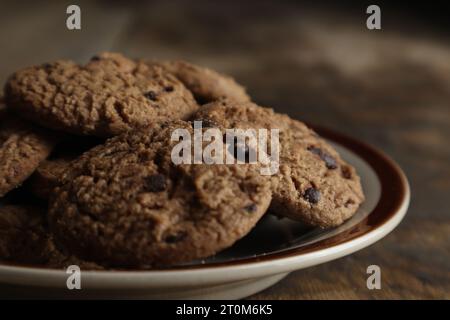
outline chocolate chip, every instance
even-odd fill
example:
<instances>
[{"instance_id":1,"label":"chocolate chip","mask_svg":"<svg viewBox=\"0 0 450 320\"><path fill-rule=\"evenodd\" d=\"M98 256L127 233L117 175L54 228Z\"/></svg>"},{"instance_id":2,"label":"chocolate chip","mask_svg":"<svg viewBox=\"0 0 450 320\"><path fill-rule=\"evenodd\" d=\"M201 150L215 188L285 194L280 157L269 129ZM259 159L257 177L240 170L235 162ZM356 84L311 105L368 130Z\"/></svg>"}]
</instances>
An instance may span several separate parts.
<instances>
[{"instance_id":1,"label":"chocolate chip","mask_svg":"<svg viewBox=\"0 0 450 320\"><path fill-rule=\"evenodd\" d=\"M99 61L100 59L101 58L97 55L93 55L95 56L92 56L90 60L93 61Z\"/></svg>"},{"instance_id":2,"label":"chocolate chip","mask_svg":"<svg viewBox=\"0 0 450 320\"><path fill-rule=\"evenodd\" d=\"M327 168L332 170L338 168L336 160L331 156L328 154L324 153L321 158L325 163Z\"/></svg>"},{"instance_id":3,"label":"chocolate chip","mask_svg":"<svg viewBox=\"0 0 450 320\"><path fill-rule=\"evenodd\" d=\"M167 92L171 92L174 91L174 87L172 86L168 86L163 89Z\"/></svg>"},{"instance_id":4,"label":"chocolate chip","mask_svg":"<svg viewBox=\"0 0 450 320\"><path fill-rule=\"evenodd\" d=\"M314 154L319 156L325 163L326 167L329 169L335 169L338 167L335 158L325 152L321 149L317 147L311 146L310 145L307 149Z\"/></svg>"},{"instance_id":5,"label":"chocolate chip","mask_svg":"<svg viewBox=\"0 0 450 320\"><path fill-rule=\"evenodd\" d=\"M160 174L157 174L147 177L146 181L146 185L147 189L151 192L159 192L163 191L167 188L166 179L164 175Z\"/></svg>"},{"instance_id":6,"label":"chocolate chip","mask_svg":"<svg viewBox=\"0 0 450 320\"><path fill-rule=\"evenodd\" d=\"M312 146L310 146L306 149L312 153L320 156L322 154L322 150L319 148Z\"/></svg>"},{"instance_id":7,"label":"chocolate chip","mask_svg":"<svg viewBox=\"0 0 450 320\"><path fill-rule=\"evenodd\" d=\"M153 91L149 91L145 93L144 96L148 99L154 101L158 100L157 99L157 94Z\"/></svg>"},{"instance_id":8,"label":"chocolate chip","mask_svg":"<svg viewBox=\"0 0 450 320\"><path fill-rule=\"evenodd\" d=\"M249 213L253 213L256 212L257 208L257 205L253 203L252 204L245 206L244 209L245 210Z\"/></svg>"},{"instance_id":9,"label":"chocolate chip","mask_svg":"<svg viewBox=\"0 0 450 320\"><path fill-rule=\"evenodd\" d=\"M306 189L303 195L303 198L309 202L313 204L315 204L319 202L321 196L320 191L312 187L311 187L307 189Z\"/></svg>"},{"instance_id":10,"label":"chocolate chip","mask_svg":"<svg viewBox=\"0 0 450 320\"><path fill-rule=\"evenodd\" d=\"M178 232L174 234L170 234L164 238L164 241L167 243L171 244L179 242L183 240L187 235L187 233L182 231L183 232Z\"/></svg>"},{"instance_id":11,"label":"chocolate chip","mask_svg":"<svg viewBox=\"0 0 450 320\"><path fill-rule=\"evenodd\" d=\"M342 176L346 179L350 179L352 178L352 174L350 168L346 166L342 166L344 167L341 167Z\"/></svg>"}]
</instances>

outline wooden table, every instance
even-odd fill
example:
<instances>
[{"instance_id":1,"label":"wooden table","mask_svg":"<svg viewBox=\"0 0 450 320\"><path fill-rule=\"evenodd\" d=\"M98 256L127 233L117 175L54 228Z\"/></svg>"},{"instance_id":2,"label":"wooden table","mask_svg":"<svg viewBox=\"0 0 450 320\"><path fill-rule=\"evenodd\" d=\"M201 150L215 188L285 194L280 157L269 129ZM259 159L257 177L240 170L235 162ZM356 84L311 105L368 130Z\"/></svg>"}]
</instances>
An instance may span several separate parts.
<instances>
[{"instance_id":1,"label":"wooden table","mask_svg":"<svg viewBox=\"0 0 450 320\"><path fill-rule=\"evenodd\" d=\"M450 298L450 146L450 40L448 34L403 13L397 21L389 10L382 11L383 31L370 31L365 29L365 7L341 8L324 4L314 8L289 2L275 5L269 2L254 2L243 5L233 1L215 3L211 1L148 3L136 2L134 6L127 6L118 1L80 2L82 13L82 31L68 31L65 27L65 4L36 2L25 5L2 1L0 12L0 79L3 83L9 74L19 67L64 57L84 61L100 50L116 50L132 56L162 58L182 58L232 74L247 87L255 101L295 117L335 129L359 138L383 150L397 161L406 172L411 184L412 198L410 209L403 223L390 235L376 244L353 255L322 265L293 273L278 284L252 297L258 299L373 299ZM382 290L367 290L366 285L366 267L372 264L380 265L382 272Z\"/></svg>"}]
</instances>

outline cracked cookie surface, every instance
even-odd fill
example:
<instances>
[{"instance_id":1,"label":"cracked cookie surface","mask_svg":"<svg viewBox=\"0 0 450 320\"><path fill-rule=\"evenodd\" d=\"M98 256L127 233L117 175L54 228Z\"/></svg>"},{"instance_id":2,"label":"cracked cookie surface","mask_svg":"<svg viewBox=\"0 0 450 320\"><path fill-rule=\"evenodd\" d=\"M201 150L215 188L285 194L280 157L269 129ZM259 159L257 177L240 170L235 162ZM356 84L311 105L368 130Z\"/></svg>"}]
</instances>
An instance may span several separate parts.
<instances>
[{"instance_id":1,"label":"cracked cookie surface","mask_svg":"<svg viewBox=\"0 0 450 320\"><path fill-rule=\"evenodd\" d=\"M364 200L363 192L359 177L354 168L343 160L330 144L326 142L313 131L301 122L290 118L286 115L276 113L271 109L260 107L252 103L237 103L229 101L221 101L205 105L193 118L212 122L223 128L254 128L279 129L280 157L279 173L272 177L273 199L271 206L278 215L302 221L312 226L331 227L339 225L352 216Z\"/></svg>"},{"instance_id":2,"label":"cracked cookie surface","mask_svg":"<svg viewBox=\"0 0 450 320\"><path fill-rule=\"evenodd\" d=\"M76 134L104 136L112 136L134 128L169 119L184 119L199 107L188 89L179 81L161 67L148 65L140 62L136 62L116 53L103 53L93 57L86 65L82 66L70 61L63 60L23 69L13 74L5 85L5 99L10 107L22 116L43 126Z\"/></svg>"},{"instance_id":3,"label":"cracked cookie surface","mask_svg":"<svg viewBox=\"0 0 450 320\"><path fill-rule=\"evenodd\" d=\"M120 135L110 139L103 145L93 148L71 163L60 180L50 201L49 221L56 240L83 258L111 266L143 267L172 265L210 256L231 245L250 231L269 206L271 195L269 179L260 175L258 167L246 164L240 165L174 164L171 159L172 148L179 142L170 140L174 129L183 129L193 134L192 122L176 121L159 124Z\"/></svg>"}]
</instances>

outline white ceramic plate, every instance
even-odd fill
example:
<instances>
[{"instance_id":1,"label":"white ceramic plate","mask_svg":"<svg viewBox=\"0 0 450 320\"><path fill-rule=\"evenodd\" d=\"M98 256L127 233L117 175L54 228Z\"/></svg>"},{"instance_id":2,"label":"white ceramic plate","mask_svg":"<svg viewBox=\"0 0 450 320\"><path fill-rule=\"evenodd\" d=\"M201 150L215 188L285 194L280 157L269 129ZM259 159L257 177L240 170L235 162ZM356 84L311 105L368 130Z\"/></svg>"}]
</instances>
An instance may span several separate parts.
<instances>
[{"instance_id":1,"label":"white ceramic plate","mask_svg":"<svg viewBox=\"0 0 450 320\"><path fill-rule=\"evenodd\" d=\"M285 219L280 220L269 214L264 217L249 235L237 243L231 248L211 258L170 269L146 271L81 271L81 290L68 290L66 286L67 274L61 270L16 266L0 265L0 295L4 298L18 297L57 298L126 298L179 299L233 299L246 297L275 284L290 272L330 261L352 253L370 245L384 237L398 225L407 211L410 195L408 183L405 176L399 167L382 153L358 141L325 129L315 128L318 133L328 139L337 149L345 160L354 165L360 175L366 196L366 200L354 217L338 228L328 230L306 229L299 223Z\"/></svg>"}]
</instances>

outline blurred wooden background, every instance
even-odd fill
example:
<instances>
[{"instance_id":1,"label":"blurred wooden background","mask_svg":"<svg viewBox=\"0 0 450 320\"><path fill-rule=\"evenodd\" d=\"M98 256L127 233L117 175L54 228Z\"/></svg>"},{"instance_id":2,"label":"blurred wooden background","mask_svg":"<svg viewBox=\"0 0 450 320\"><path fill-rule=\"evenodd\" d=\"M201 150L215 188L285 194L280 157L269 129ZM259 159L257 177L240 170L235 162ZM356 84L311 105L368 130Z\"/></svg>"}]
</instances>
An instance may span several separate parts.
<instances>
[{"instance_id":1,"label":"blurred wooden background","mask_svg":"<svg viewBox=\"0 0 450 320\"><path fill-rule=\"evenodd\" d=\"M375 299L450 298L450 146L450 48L449 25L441 23L443 19L421 19L420 8L413 16L407 12L382 7L382 31L368 31L365 26L365 5L347 4L343 7L327 3L311 5L294 2L247 1L243 4L236 1L148 1L77 1L82 11L82 31L68 31L65 26L67 2L38 1L22 3L2 0L0 7L0 80L3 84L10 73L21 67L67 57L83 63L99 50L115 50L135 57L182 58L231 74L244 84L256 102L297 118L333 128L361 139L383 150L397 161L407 173L412 189L412 200L408 214L397 230L380 242L351 256L326 264L293 273L275 286L252 297L259 299ZM382 268L382 290L369 291L366 287L366 267L373 263Z\"/></svg>"}]
</instances>

